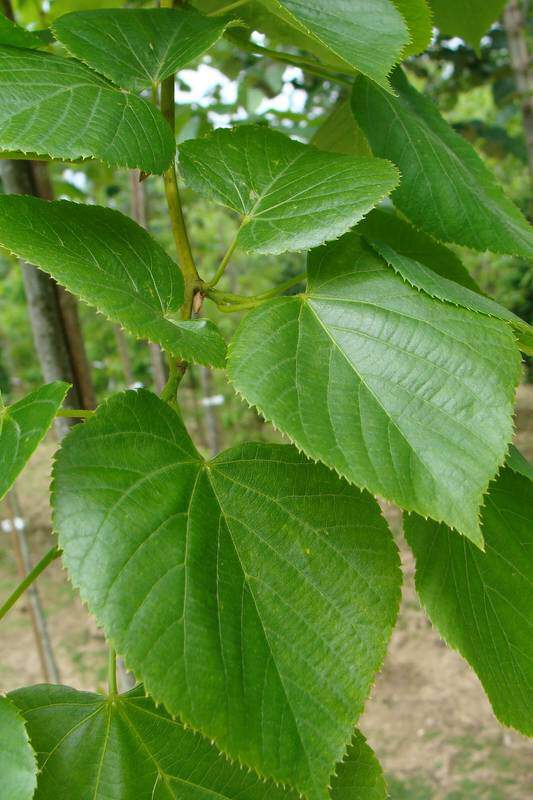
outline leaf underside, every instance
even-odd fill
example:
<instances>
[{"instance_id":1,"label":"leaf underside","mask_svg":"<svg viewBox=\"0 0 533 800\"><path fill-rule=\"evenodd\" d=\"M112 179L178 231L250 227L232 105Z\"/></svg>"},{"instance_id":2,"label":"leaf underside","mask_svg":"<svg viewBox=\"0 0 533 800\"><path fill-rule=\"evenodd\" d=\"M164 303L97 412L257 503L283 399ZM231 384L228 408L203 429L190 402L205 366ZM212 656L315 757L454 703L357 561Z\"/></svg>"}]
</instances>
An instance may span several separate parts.
<instances>
[{"instance_id":1,"label":"leaf underside","mask_svg":"<svg viewBox=\"0 0 533 800\"><path fill-rule=\"evenodd\" d=\"M356 120L363 130L375 155L389 159L399 167L402 176L399 188L394 193L392 200L414 224L444 242L454 242L477 250L531 257L533 253L533 230L516 206L505 196L501 188L470 144L450 127L431 102L412 87L402 71L397 69L391 82L399 96L393 97L364 78L357 78L352 98L352 107Z\"/></svg>"},{"instance_id":2,"label":"leaf underside","mask_svg":"<svg viewBox=\"0 0 533 800\"><path fill-rule=\"evenodd\" d=\"M170 9L105 9L71 13L59 18L53 25L54 33L71 54L117 84L133 91L138 91L148 88L170 76L206 51L220 38L227 24L224 19L206 17L187 7Z\"/></svg>"},{"instance_id":3,"label":"leaf underside","mask_svg":"<svg viewBox=\"0 0 533 800\"><path fill-rule=\"evenodd\" d=\"M309 286L305 295L271 300L245 316L229 348L229 376L236 390L312 458L321 460L351 481L393 501L404 508L444 521L481 545L478 510L488 484L503 461L511 435L514 392L520 373L520 358L511 330L502 322L433 300L404 283L375 253L363 246L355 232L311 254L308 265Z\"/></svg>"},{"instance_id":4,"label":"leaf underside","mask_svg":"<svg viewBox=\"0 0 533 800\"><path fill-rule=\"evenodd\" d=\"M0 796L6 800L32 800L37 782L37 766L34 753L30 744L24 721L17 707L6 697L0 696L0 773L1 779Z\"/></svg>"},{"instance_id":5,"label":"leaf underside","mask_svg":"<svg viewBox=\"0 0 533 800\"><path fill-rule=\"evenodd\" d=\"M396 169L388 162L378 159L324 152L292 140L277 132L257 126L242 126L231 130L221 129L203 138L186 142L179 147L179 162L180 170L187 184L199 193L236 211L244 217L237 241L244 250L271 254L308 249L340 236L357 222L397 185L398 177Z\"/></svg>"},{"instance_id":6,"label":"leaf underside","mask_svg":"<svg viewBox=\"0 0 533 800\"><path fill-rule=\"evenodd\" d=\"M4 497L24 467L52 424L54 418L64 399L69 386L61 381L42 386L9 407L0 407L0 500Z\"/></svg>"},{"instance_id":7,"label":"leaf underside","mask_svg":"<svg viewBox=\"0 0 533 800\"><path fill-rule=\"evenodd\" d=\"M430 618L448 644L460 652L478 674L499 721L533 737L533 587L531 579L533 572L533 481L507 466L491 485L483 511L484 553L444 526L414 516L405 518L404 525L407 539L417 559L416 588Z\"/></svg>"},{"instance_id":8,"label":"leaf underside","mask_svg":"<svg viewBox=\"0 0 533 800\"><path fill-rule=\"evenodd\" d=\"M337 63L343 71L360 72L367 76L389 92L390 88L388 77L392 69L399 61L410 39L407 24L393 2L389 0L263 0L264 5L308 39L302 43L321 60Z\"/></svg>"},{"instance_id":9,"label":"leaf underside","mask_svg":"<svg viewBox=\"0 0 533 800\"><path fill-rule=\"evenodd\" d=\"M183 280L178 266L143 228L119 212L109 209L66 201L50 202L28 196L0 195L0 244L15 254L46 271L69 290L138 337L158 343L172 355L221 368L225 362L225 344L214 323L207 320L181 321L174 320L183 302Z\"/></svg>"},{"instance_id":10,"label":"leaf underside","mask_svg":"<svg viewBox=\"0 0 533 800\"><path fill-rule=\"evenodd\" d=\"M216 742L220 749L275 780L291 784L312 799L327 798L326 788L336 763L341 759L380 663L398 610L400 576L396 548L373 498L342 481L323 466L310 463L291 446L250 444L224 452L207 464L200 458L174 410L145 390L115 396L65 440L55 464L52 501L55 525L69 575L111 640L155 700Z\"/></svg>"},{"instance_id":11,"label":"leaf underside","mask_svg":"<svg viewBox=\"0 0 533 800\"><path fill-rule=\"evenodd\" d=\"M507 0L429 0L431 6L434 13L434 20L435 24L443 34L460 37L477 48L481 38L493 22L497 21L505 5Z\"/></svg>"},{"instance_id":12,"label":"leaf underside","mask_svg":"<svg viewBox=\"0 0 533 800\"><path fill-rule=\"evenodd\" d=\"M521 349L527 353L533 353L533 328L510 311L482 293L455 254L422 232L417 230L395 215L376 209L358 227L364 238L391 267L414 287L438 299L509 322L514 331Z\"/></svg>"},{"instance_id":13,"label":"leaf underside","mask_svg":"<svg viewBox=\"0 0 533 800\"><path fill-rule=\"evenodd\" d=\"M140 169L148 173L161 173L171 164L175 150L174 138L167 122L156 108L141 98L118 89L84 65L72 59L22 49L0 46L0 149L40 154L63 160L72 160L87 157L100 159L111 165Z\"/></svg>"}]
</instances>

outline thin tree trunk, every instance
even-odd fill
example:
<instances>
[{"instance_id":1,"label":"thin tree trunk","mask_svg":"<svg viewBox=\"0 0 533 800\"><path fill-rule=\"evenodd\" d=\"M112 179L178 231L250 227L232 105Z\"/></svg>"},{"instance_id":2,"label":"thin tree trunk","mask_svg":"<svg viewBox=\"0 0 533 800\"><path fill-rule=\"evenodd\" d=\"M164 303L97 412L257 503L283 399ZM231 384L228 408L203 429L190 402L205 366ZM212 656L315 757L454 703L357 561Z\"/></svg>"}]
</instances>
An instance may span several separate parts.
<instances>
[{"instance_id":1,"label":"thin tree trunk","mask_svg":"<svg viewBox=\"0 0 533 800\"><path fill-rule=\"evenodd\" d=\"M504 11L504 23L507 35L510 60L520 98L527 152L530 175L533 184L533 60L529 57L527 35L527 3L523 3L518 0L510 0Z\"/></svg>"},{"instance_id":2,"label":"thin tree trunk","mask_svg":"<svg viewBox=\"0 0 533 800\"><path fill-rule=\"evenodd\" d=\"M132 171L130 175L131 201L131 216L137 223L146 229L148 228L148 207L145 184L139 180L140 176L138 171ZM160 393L165 385L167 380L168 375L164 355L158 344L149 342L151 369L155 390Z\"/></svg>"}]
</instances>

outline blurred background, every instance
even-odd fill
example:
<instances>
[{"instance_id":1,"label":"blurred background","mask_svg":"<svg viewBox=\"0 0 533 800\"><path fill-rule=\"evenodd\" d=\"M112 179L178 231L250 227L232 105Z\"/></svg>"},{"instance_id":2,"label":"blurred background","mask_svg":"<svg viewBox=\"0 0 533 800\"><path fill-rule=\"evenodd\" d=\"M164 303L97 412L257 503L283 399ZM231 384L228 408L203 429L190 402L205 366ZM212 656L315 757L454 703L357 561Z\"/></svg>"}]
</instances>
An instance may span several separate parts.
<instances>
[{"instance_id":1,"label":"blurred background","mask_svg":"<svg viewBox=\"0 0 533 800\"><path fill-rule=\"evenodd\" d=\"M526 739L498 725L475 676L457 654L446 648L421 611L413 587L413 562L402 540L399 511L383 505L400 547L406 578L402 610L389 654L360 725L386 770L392 799L511 800L533 797L533 751ZM13 402L48 379L67 375L73 384L71 406L89 408L123 388L144 386L159 392L165 381L166 363L158 347L131 338L128 334L58 288L51 280L0 251L0 387L5 403ZM458 38L448 38L436 32L429 50L407 62L410 79L435 102L460 135L469 140L523 213L533 219L533 106L530 56L533 19L525 0L511 0L500 21L485 35L477 52ZM320 136L323 123L343 105L342 87L292 67L238 49L231 41L222 39L204 58L178 74L176 95L178 140L183 141L218 127L247 123L268 124L306 142ZM19 603L2 624L0 635L0 690L6 691L26 683L60 680L85 690L105 687L107 653L104 638L76 596L57 561L41 576L35 593ZM24 183L41 196L110 206L134 217L174 256L161 179L152 177L140 182L138 176L93 162L71 165L0 161L0 191L20 191ZM48 436L0 509L0 601L8 594L30 562L34 563L53 545L48 498L51 462L64 426ZM186 423L199 449L208 454L243 440L282 439L234 394L223 373L194 366L186 373L180 392ZM512 257L456 249L484 291L533 325L533 265ZM205 279L213 274L237 227L236 215L184 191L183 198L195 256ZM262 257L236 253L220 288L233 292L258 294L304 271L304 254ZM112 0L17 0L0 0L3 12L25 25L43 28L66 11L116 5ZM526 456L533 458L533 366L526 359L517 404L517 442ZM213 316L228 340L239 323L240 314L221 315L206 303L202 313ZM263 35L255 33L256 45L270 45ZM341 123L333 116L333 131Z\"/></svg>"}]
</instances>

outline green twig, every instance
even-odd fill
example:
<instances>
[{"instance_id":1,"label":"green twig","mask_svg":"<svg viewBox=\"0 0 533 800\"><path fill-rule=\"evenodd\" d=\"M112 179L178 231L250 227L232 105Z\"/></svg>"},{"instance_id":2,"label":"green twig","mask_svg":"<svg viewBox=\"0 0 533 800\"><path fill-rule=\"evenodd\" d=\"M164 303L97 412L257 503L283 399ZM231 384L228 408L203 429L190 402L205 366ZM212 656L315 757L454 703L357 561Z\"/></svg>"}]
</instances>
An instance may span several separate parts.
<instances>
[{"instance_id":1,"label":"green twig","mask_svg":"<svg viewBox=\"0 0 533 800\"><path fill-rule=\"evenodd\" d=\"M249 2L249 0L234 0L234 2L229 3L225 6L219 9L215 9L206 15L210 17L223 15Z\"/></svg>"},{"instance_id":2,"label":"green twig","mask_svg":"<svg viewBox=\"0 0 533 800\"><path fill-rule=\"evenodd\" d=\"M166 402L170 403L175 402L178 388L187 368L186 362L182 361L177 361L174 357L169 357L169 377L159 397Z\"/></svg>"},{"instance_id":3,"label":"green twig","mask_svg":"<svg viewBox=\"0 0 533 800\"><path fill-rule=\"evenodd\" d=\"M319 63L298 55L282 52L269 48L264 47L242 39L227 31L226 36L241 49L256 55L259 55L292 66L298 66L304 71L309 72L325 79L328 79L351 88L354 84L346 75L342 75Z\"/></svg>"},{"instance_id":4,"label":"green twig","mask_svg":"<svg viewBox=\"0 0 533 800\"><path fill-rule=\"evenodd\" d=\"M94 415L95 411L90 409L61 409L56 413L56 417L77 418L83 419L85 418L89 418Z\"/></svg>"},{"instance_id":5,"label":"green twig","mask_svg":"<svg viewBox=\"0 0 533 800\"><path fill-rule=\"evenodd\" d=\"M20 583L0 608L0 619L2 619L21 596L46 568L51 563L61 555L62 551L57 546L53 546L30 572L26 576Z\"/></svg>"},{"instance_id":6,"label":"green twig","mask_svg":"<svg viewBox=\"0 0 533 800\"><path fill-rule=\"evenodd\" d=\"M207 286L210 288L216 286L222 277L226 269L237 246L237 240L240 229L240 227L229 246L218 267L212 280L208 282Z\"/></svg>"}]
</instances>

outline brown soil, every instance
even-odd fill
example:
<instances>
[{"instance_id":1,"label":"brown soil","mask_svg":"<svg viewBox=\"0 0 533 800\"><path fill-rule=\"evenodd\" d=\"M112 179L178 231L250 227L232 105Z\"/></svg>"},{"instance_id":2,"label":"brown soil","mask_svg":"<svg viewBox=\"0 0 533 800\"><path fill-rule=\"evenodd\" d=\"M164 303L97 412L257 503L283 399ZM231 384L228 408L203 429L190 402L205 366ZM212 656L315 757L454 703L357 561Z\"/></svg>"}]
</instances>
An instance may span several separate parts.
<instances>
[{"instance_id":1,"label":"brown soil","mask_svg":"<svg viewBox=\"0 0 533 800\"><path fill-rule=\"evenodd\" d=\"M387 772L391 797L396 800L526 800L533 797L533 747L528 740L498 724L476 677L459 655L445 646L421 610L413 586L414 560L397 532L405 575L402 609L386 661L378 678L360 725ZM39 589L47 614L48 625L63 682L85 689L103 688L105 684L106 654L104 638L73 591L59 562L54 562L39 580ZM0 690L6 691L23 684L41 682L43 678L33 642L31 626L23 602L19 602L2 623L0 638ZM50 464L55 445L50 441L41 446L16 487L27 519L34 561L52 545L47 494ZM523 386L519 392L519 410L517 416L517 443L525 454L533 459L533 386ZM0 597L5 597L17 580L15 561L11 551L9 537L0 533ZM399 531L399 513L389 508L387 514L395 530Z\"/></svg>"}]
</instances>

